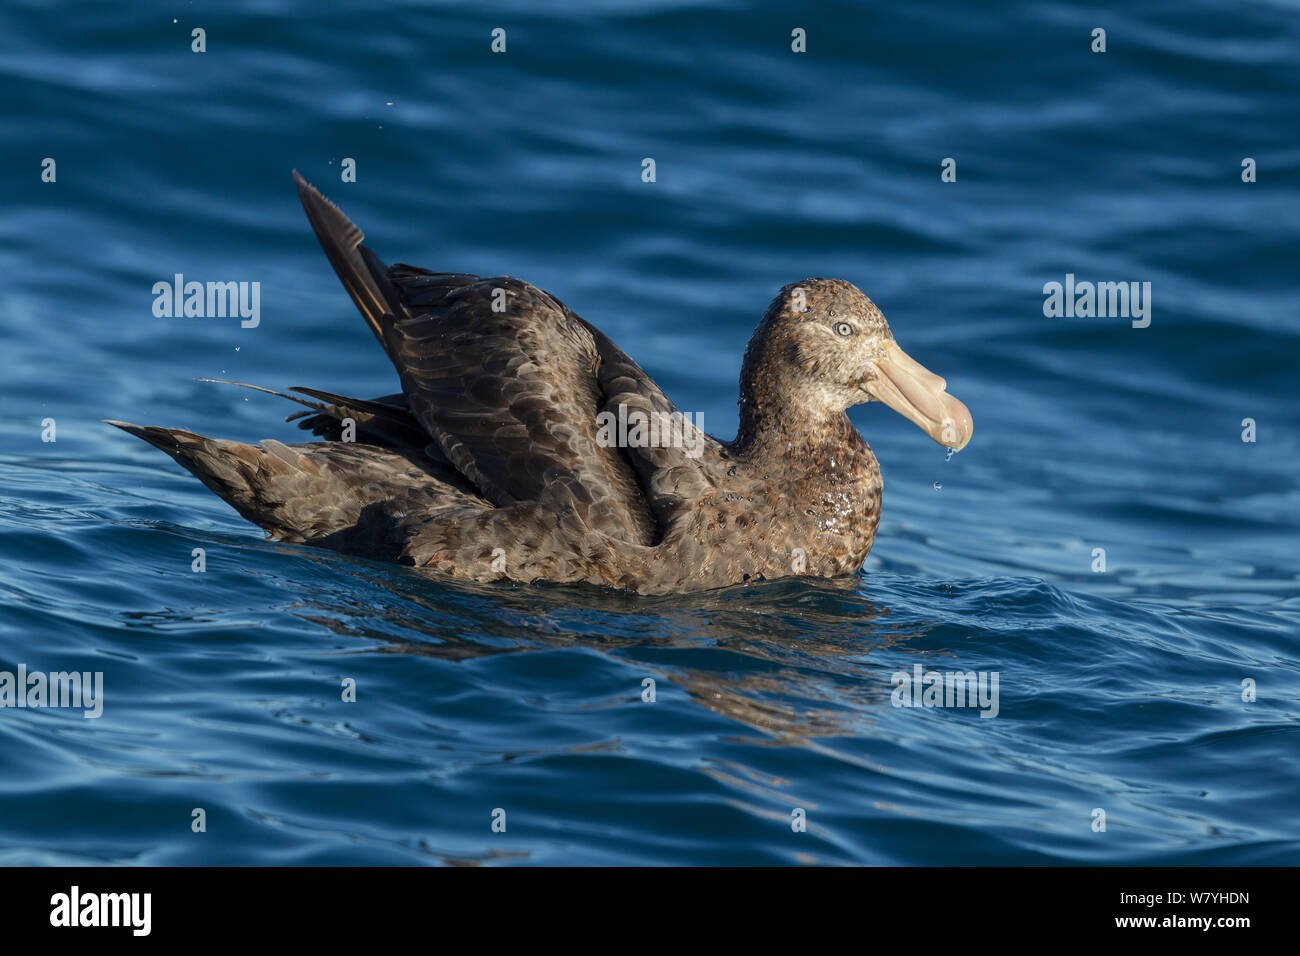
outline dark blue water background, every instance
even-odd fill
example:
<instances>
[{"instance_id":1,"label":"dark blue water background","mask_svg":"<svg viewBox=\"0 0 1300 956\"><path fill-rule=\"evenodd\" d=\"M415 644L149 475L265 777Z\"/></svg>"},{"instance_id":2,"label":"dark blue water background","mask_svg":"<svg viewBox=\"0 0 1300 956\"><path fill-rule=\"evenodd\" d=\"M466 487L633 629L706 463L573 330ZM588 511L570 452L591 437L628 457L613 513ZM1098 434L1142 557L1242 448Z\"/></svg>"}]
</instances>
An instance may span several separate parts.
<instances>
[{"instance_id":1,"label":"dark blue water background","mask_svg":"<svg viewBox=\"0 0 1300 956\"><path fill-rule=\"evenodd\" d=\"M0 669L103 671L103 717L62 710L0 709L0 863L1293 863L1300 859L1300 604L1297 267L1300 263L1300 8L1288 2L794 4L603 2L579 10L535 4L5 3L0 29ZM116 417L232 438L299 440L279 399L193 381L205 375L374 396L395 389L395 375L328 268L291 189L294 166L340 202L387 260L532 280L608 332L716 436L735 432L738 364L752 327L780 285L816 274L849 278L880 304L904 347L942 376L974 412L975 440L954 458L881 405L852 412L885 469L884 522L861 577L833 582L791 581L653 601L578 589L433 583L403 569L271 542L160 453L98 421ZM151 286L180 272L190 279L261 282L262 322L153 316ZM891 707L891 674L924 668L999 673L1000 713ZM1152 321L1044 317L1042 285L1066 277L1152 283ZM1107 53L1091 53L1093 27L1107 29ZM358 182L339 181L344 157L357 160ZM57 182L40 182L42 158L57 160ZM807 54L790 51L793 28L807 30ZM193 548L207 548L207 573L191 572ZM207 53L191 53L192 28L206 29ZM193 808L207 810L207 833L190 832ZM1257 160L1258 183L1242 183L1243 158ZM957 182L940 182L943 158L957 160ZM507 53L490 52L495 27L507 30ZM340 700L342 679L357 680L357 702Z\"/></svg>"}]
</instances>

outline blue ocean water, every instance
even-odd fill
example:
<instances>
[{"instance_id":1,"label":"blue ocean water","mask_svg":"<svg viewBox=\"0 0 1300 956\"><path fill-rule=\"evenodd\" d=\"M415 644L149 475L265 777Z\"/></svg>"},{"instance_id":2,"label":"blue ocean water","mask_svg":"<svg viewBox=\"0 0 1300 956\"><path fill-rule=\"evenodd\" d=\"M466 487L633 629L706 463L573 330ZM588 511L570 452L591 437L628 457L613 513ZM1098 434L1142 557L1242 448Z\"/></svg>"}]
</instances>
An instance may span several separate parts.
<instances>
[{"instance_id":1,"label":"blue ocean water","mask_svg":"<svg viewBox=\"0 0 1300 956\"><path fill-rule=\"evenodd\" d=\"M1300 259L1300 9L1292 2L778 4L612 0L570 7L523 3L14 3L0 11L0 671L102 671L103 716L62 709L0 709L0 863L279 864L1300 863L1300 605L1297 264ZM734 434L739 363L751 330L780 286L814 274L851 279L881 306L901 343L973 410L975 439L951 460L917 428L879 405L851 413L885 470L884 519L861 576L832 582L796 580L655 600L562 587L465 586L309 548L272 543L165 456L99 421L115 417L245 440L300 440L278 398L194 381L205 376L374 396L396 390L396 377L325 262L291 187L295 167L342 205L386 261L530 279L606 331L716 436ZM260 282L261 320L155 317L152 285L186 279ZM1150 320L1045 316L1043 285L1076 280L1151 282ZM893 707L894 674L914 670L997 673L999 710Z\"/></svg>"}]
</instances>

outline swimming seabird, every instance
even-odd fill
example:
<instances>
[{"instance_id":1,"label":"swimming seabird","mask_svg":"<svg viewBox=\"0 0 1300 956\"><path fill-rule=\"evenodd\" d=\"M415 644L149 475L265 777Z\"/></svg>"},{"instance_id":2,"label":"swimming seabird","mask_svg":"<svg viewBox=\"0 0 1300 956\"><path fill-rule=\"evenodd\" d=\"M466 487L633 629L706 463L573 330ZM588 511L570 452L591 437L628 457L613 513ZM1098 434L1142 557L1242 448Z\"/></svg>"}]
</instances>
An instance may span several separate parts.
<instances>
[{"instance_id":1,"label":"swimming seabird","mask_svg":"<svg viewBox=\"0 0 1300 956\"><path fill-rule=\"evenodd\" d=\"M723 442L700 433L636 362L558 300L523 280L385 265L365 244L360 229L295 171L301 203L330 263L397 370L401 392L368 401L302 387L285 396L313 409L289 417L324 440L291 445L268 439L256 445L205 437L186 430L110 422L167 452L240 513L278 539L402 563L426 572L477 581L588 583L650 594L685 592L800 574L829 577L859 572L880 520L882 478L876 458L845 413L853 405L879 400L913 421L941 445L960 450L973 433L971 414L936 376L900 349L879 309L855 285L841 279L811 278L783 287L764 315L745 352L740 382L740 427L734 442Z\"/></svg>"}]
</instances>

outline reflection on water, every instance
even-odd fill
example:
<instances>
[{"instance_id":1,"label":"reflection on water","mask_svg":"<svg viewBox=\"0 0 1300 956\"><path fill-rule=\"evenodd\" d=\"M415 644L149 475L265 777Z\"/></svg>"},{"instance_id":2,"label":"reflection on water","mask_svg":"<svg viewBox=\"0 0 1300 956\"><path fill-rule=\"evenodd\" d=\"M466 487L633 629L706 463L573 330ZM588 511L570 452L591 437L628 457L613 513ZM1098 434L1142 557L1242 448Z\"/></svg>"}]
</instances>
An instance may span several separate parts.
<instances>
[{"instance_id":1,"label":"reflection on water","mask_svg":"<svg viewBox=\"0 0 1300 956\"><path fill-rule=\"evenodd\" d=\"M397 601L349 609L332 590L292 609L306 620L345 636L384 640L387 653L418 655L458 662L496 655L559 649L590 649L614 655L629 649L650 678L683 689L697 704L789 743L801 738L862 730L851 703L869 709L887 701L891 689L865 661L873 650L903 645L927 632L932 625L891 622L888 609L868 601L861 578L775 582L684 597L645 598L588 587L535 587L443 581L428 583L414 573L397 577L387 572L362 576L371 586L389 591ZM446 599L449 591L458 593L454 605ZM628 699L640 699L640 687Z\"/></svg>"}]
</instances>

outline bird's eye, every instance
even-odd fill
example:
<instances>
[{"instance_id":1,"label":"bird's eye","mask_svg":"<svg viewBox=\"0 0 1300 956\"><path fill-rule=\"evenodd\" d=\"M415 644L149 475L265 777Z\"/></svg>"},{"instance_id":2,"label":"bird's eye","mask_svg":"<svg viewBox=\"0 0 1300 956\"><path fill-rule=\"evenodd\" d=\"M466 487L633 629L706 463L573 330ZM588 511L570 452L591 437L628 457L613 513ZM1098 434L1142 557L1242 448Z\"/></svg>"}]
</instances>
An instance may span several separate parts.
<instances>
[{"instance_id":1,"label":"bird's eye","mask_svg":"<svg viewBox=\"0 0 1300 956\"><path fill-rule=\"evenodd\" d=\"M855 333L853 326L846 322L840 322L835 325L835 332L841 336L849 336Z\"/></svg>"}]
</instances>

